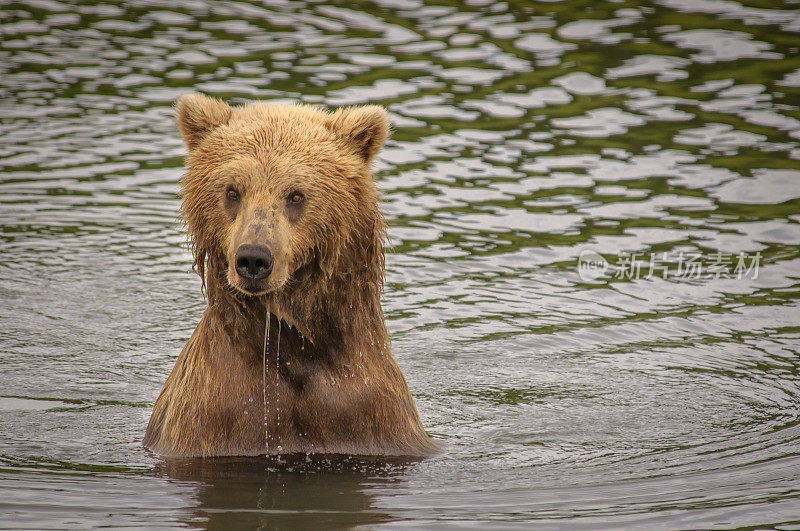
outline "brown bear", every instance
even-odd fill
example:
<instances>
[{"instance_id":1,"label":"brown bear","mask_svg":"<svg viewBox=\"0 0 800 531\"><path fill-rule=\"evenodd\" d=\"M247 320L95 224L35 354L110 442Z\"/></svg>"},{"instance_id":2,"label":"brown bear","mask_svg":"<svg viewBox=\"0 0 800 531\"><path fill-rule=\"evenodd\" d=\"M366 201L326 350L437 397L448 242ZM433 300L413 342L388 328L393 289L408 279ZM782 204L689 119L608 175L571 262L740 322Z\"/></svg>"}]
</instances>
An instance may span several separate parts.
<instances>
[{"instance_id":1,"label":"brown bear","mask_svg":"<svg viewBox=\"0 0 800 531\"><path fill-rule=\"evenodd\" d=\"M181 353L154 406L143 445L163 456L219 456L306 453L369 455L425 456L437 451L437 445L425 434L406 382L393 356L380 302L383 287L385 223L378 207L378 193L369 167L390 132L386 111L376 106L344 108L332 113L308 105L270 105L256 102L238 108L199 94L181 96L176 103L177 121L189 152L183 184L182 214L187 225L196 268L204 283L208 305L200 322Z\"/></svg>"}]
</instances>

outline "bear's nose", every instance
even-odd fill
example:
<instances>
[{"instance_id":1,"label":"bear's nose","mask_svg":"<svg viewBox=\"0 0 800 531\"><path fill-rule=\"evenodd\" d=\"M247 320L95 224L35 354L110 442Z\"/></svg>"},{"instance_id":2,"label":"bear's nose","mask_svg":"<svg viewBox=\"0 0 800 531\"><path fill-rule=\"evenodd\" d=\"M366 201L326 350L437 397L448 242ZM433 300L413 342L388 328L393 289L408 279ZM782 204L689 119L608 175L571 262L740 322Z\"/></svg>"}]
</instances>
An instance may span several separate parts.
<instances>
[{"instance_id":1,"label":"bear's nose","mask_svg":"<svg viewBox=\"0 0 800 531\"><path fill-rule=\"evenodd\" d=\"M242 277L249 280L262 280L268 277L272 271L274 260L272 254L266 246L246 244L240 246L237 251L235 257L235 268L238 274Z\"/></svg>"}]
</instances>

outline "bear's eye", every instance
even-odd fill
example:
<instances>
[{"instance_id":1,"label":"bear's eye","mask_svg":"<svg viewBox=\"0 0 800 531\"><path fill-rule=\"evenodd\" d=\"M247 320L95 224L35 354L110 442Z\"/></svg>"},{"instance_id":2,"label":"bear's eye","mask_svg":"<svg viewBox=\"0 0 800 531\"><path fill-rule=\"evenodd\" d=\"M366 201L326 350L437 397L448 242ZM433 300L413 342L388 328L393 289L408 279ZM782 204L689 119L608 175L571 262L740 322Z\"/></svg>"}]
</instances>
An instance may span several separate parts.
<instances>
[{"instance_id":1,"label":"bear's eye","mask_svg":"<svg viewBox=\"0 0 800 531\"><path fill-rule=\"evenodd\" d=\"M292 205L298 205L303 202L304 198L303 194L300 192L296 191L289 194L288 199L288 203Z\"/></svg>"},{"instance_id":2,"label":"bear's eye","mask_svg":"<svg viewBox=\"0 0 800 531\"><path fill-rule=\"evenodd\" d=\"M232 201L238 201L240 197L239 193L236 189L232 187L228 187L226 194L227 198Z\"/></svg>"}]
</instances>

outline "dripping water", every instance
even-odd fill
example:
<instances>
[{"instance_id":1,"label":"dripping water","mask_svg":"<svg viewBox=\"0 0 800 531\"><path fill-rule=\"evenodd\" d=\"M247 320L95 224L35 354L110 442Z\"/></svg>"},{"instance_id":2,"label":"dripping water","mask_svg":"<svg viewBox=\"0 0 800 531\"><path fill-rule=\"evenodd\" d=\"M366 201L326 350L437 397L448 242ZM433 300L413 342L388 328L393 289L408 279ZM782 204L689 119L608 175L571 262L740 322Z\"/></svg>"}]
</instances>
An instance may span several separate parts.
<instances>
[{"instance_id":1,"label":"dripping water","mask_svg":"<svg viewBox=\"0 0 800 531\"><path fill-rule=\"evenodd\" d=\"M276 357L276 361L275 384L277 390L278 383L280 364L280 345L282 324L282 320L278 319L278 332L277 336ZM280 428L280 411L277 394L275 392L276 431ZM277 449L279 453L281 449L282 451L282 446L278 444Z\"/></svg>"},{"instance_id":2,"label":"dripping water","mask_svg":"<svg viewBox=\"0 0 800 531\"><path fill-rule=\"evenodd\" d=\"M268 423L267 396L266 388L267 366L267 352L269 339L270 323L270 312L267 310L266 315L263 355L262 374L262 395L263 399L264 421L265 443L265 450L267 455L269 455Z\"/></svg>"}]
</instances>

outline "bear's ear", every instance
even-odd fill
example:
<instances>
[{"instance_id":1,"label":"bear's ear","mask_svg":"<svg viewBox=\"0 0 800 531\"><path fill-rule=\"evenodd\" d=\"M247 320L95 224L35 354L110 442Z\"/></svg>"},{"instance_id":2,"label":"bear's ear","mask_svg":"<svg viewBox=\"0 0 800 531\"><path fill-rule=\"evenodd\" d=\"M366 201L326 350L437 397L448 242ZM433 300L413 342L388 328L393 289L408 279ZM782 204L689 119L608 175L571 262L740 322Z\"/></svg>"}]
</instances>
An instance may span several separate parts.
<instances>
[{"instance_id":1,"label":"bear's ear","mask_svg":"<svg viewBox=\"0 0 800 531\"><path fill-rule=\"evenodd\" d=\"M327 126L341 138L352 145L367 164L371 163L387 139L390 133L390 125L387 113L384 108L374 105L359 107L350 107L339 109L329 117Z\"/></svg>"},{"instance_id":2,"label":"bear's ear","mask_svg":"<svg viewBox=\"0 0 800 531\"><path fill-rule=\"evenodd\" d=\"M187 147L191 151L197 147L208 133L215 128L228 122L233 111L228 105L220 100L200 94L184 94L178 98L175 105L178 125Z\"/></svg>"}]
</instances>

